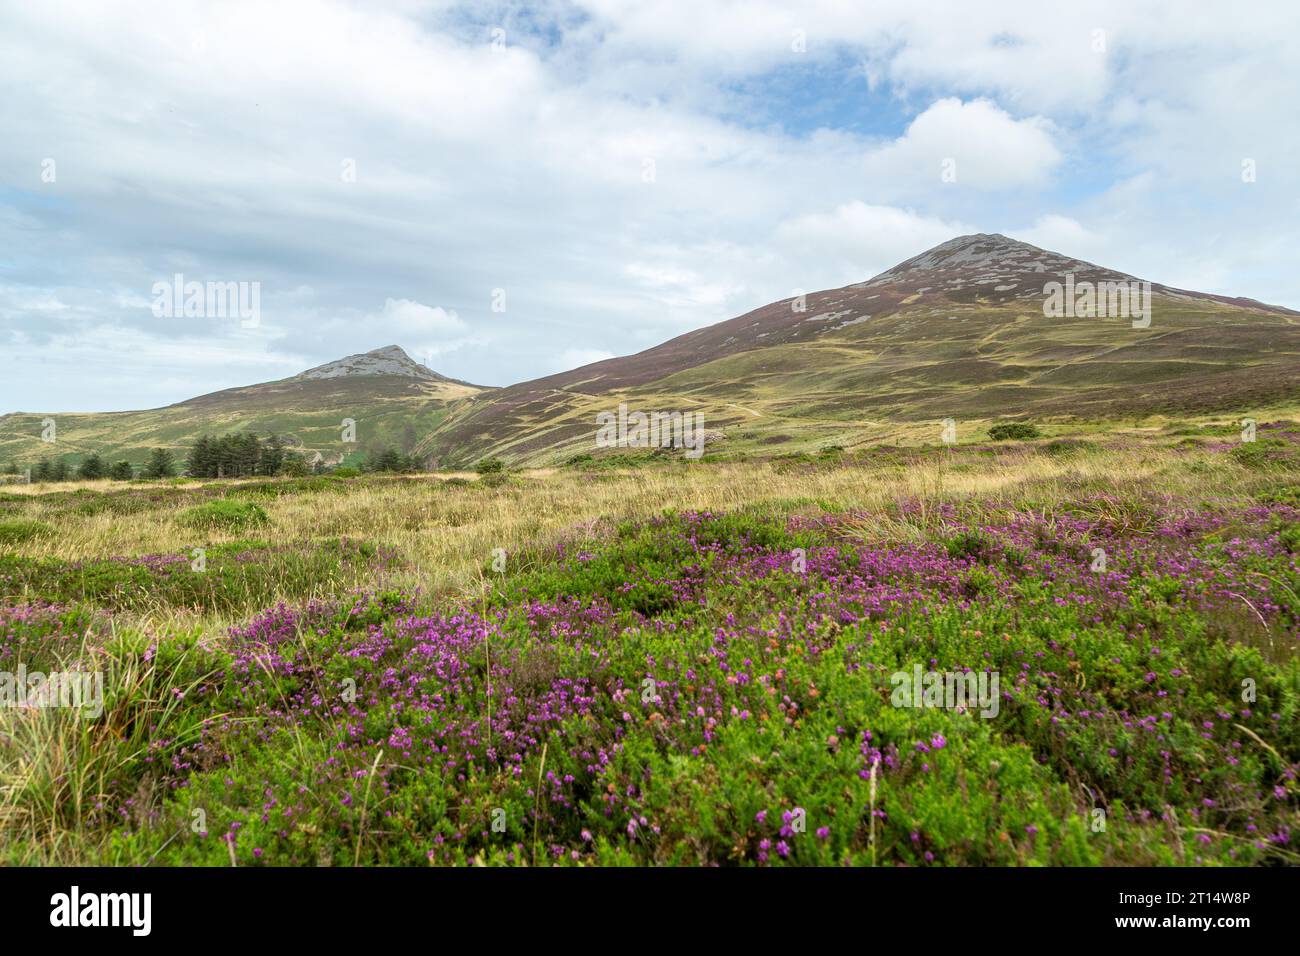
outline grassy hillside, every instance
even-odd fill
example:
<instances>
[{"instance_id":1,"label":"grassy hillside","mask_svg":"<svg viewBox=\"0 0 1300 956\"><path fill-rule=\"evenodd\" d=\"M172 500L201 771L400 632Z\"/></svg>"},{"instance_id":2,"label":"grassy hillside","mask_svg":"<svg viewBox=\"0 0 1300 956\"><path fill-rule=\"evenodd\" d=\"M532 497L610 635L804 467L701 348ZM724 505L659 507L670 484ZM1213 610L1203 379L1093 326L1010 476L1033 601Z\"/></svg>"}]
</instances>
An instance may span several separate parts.
<instances>
[{"instance_id":1,"label":"grassy hillside","mask_svg":"<svg viewBox=\"0 0 1300 956\"><path fill-rule=\"evenodd\" d=\"M196 436L247 430L289 436L309 458L319 452L326 461L337 462L371 447L411 448L442 423L449 405L479 392L476 387L457 383L423 381L402 376L368 375L312 380L293 379L218 392L160 409L133 412L43 415L39 413L0 415L0 463L34 464L39 458L65 456L73 462L94 451L111 460L127 459L139 467L153 447L170 447L181 461ZM357 423L355 445L342 442L342 420L349 417ZM56 422L56 440L52 445L42 441L43 420L49 416Z\"/></svg>"},{"instance_id":2,"label":"grassy hillside","mask_svg":"<svg viewBox=\"0 0 1300 956\"><path fill-rule=\"evenodd\" d=\"M565 389L526 384L490 393L457 409L420 446L444 464L466 464L489 454L532 465L556 462L578 453L607 454L595 447L596 415L626 402L633 411L700 411L707 428L720 433L709 455L747 453L782 446L804 451L831 444L853 447L872 441L932 441L942 419L953 418L961 430L978 429L1001 416L1074 426L1089 420L1139 420L1216 414L1224 421L1283 411L1300 401L1300 317L1211 301L1155 297L1151 328L1134 330L1126 319L1047 318L1019 303L920 303L883 317L790 343L737 352L667 375L649 384L592 393L580 381Z\"/></svg>"}]
</instances>

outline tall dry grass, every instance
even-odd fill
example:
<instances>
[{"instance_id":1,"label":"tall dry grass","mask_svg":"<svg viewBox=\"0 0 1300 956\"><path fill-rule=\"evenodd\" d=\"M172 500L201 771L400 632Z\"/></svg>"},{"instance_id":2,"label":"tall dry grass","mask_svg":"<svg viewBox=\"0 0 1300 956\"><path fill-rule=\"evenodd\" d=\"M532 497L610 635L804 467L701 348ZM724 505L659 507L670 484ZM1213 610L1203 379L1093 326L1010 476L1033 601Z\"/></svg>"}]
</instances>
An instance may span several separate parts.
<instances>
[{"instance_id":1,"label":"tall dry grass","mask_svg":"<svg viewBox=\"0 0 1300 956\"><path fill-rule=\"evenodd\" d=\"M668 510L757 508L854 512L859 534L880 540L926 536L926 511L946 503L1026 500L1041 508L1093 497L1136 500L1167 495L1237 497L1267 480L1220 454L1132 441L1122 445L1086 447L1056 457L1031 448L992 455L969 450L939 450L905 459L861 457L813 462L704 462L613 471L528 470L493 488L478 482L448 485L443 475L402 482L350 481L342 491L300 493L257 500L270 516L270 524L247 532L199 532L181 522L175 507L164 505L135 515L78 514L38 494L21 515L49 526L48 532L10 546L18 554L74 560L179 552L248 537L297 546L332 538L358 539L396 550L405 566L386 574L385 583L418 587L428 595L473 594L481 571L499 547L509 555L557 541L597 538L617 522L646 519ZM282 597L287 600L330 596L359 582L342 575L334 580L285 580ZM223 627L231 620L160 607L146 616L148 624ZM897 517L901 502L919 502L922 519ZM79 485L99 492L119 487L100 482Z\"/></svg>"}]
</instances>

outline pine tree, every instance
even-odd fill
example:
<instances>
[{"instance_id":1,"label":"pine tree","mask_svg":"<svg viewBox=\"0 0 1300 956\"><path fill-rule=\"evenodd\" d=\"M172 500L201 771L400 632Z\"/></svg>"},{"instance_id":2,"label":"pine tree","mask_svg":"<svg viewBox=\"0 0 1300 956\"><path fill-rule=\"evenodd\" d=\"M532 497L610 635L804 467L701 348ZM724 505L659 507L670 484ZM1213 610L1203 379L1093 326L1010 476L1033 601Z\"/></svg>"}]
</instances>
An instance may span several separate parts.
<instances>
[{"instance_id":1,"label":"pine tree","mask_svg":"<svg viewBox=\"0 0 1300 956\"><path fill-rule=\"evenodd\" d=\"M405 460L401 453L391 448L383 448L378 453L371 456L368 463L368 470L378 472L400 472L405 470Z\"/></svg>"},{"instance_id":2,"label":"pine tree","mask_svg":"<svg viewBox=\"0 0 1300 956\"><path fill-rule=\"evenodd\" d=\"M293 450L284 452L284 458L279 470L280 475L291 477L302 477L309 474L310 470L302 454Z\"/></svg>"},{"instance_id":3,"label":"pine tree","mask_svg":"<svg viewBox=\"0 0 1300 956\"><path fill-rule=\"evenodd\" d=\"M102 458L96 453L91 453L82 462L78 471L78 476L84 480L96 480L105 477L106 469Z\"/></svg>"},{"instance_id":4,"label":"pine tree","mask_svg":"<svg viewBox=\"0 0 1300 956\"><path fill-rule=\"evenodd\" d=\"M274 434L269 434L262 450L259 469L261 474L268 476L274 476L279 474L285 461L285 455L283 443L280 437Z\"/></svg>"},{"instance_id":5,"label":"pine tree","mask_svg":"<svg viewBox=\"0 0 1300 956\"><path fill-rule=\"evenodd\" d=\"M261 453L261 443L255 434L251 432L245 432L237 437L236 446L237 472L239 476L255 476L258 472L258 464Z\"/></svg>"},{"instance_id":6,"label":"pine tree","mask_svg":"<svg viewBox=\"0 0 1300 956\"><path fill-rule=\"evenodd\" d=\"M53 482L60 482L68 480L71 474L69 466L65 459L59 458L50 466L49 475L49 480Z\"/></svg>"},{"instance_id":7,"label":"pine tree","mask_svg":"<svg viewBox=\"0 0 1300 956\"><path fill-rule=\"evenodd\" d=\"M133 470L129 461L122 460L115 463L111 466L108 472L108 477L114 480L131 480L134 476Z\"/></svg>"},{"instance_id":8,"label":"pine tree","mask_svg":"<svg viewBox=\"0 0 1300 956\"><path fill-rule=\"evenodd\" d=\"M41 459L32 472L32 480L36 482L44 482L50 480L51 470L51 465L48 459Z\"/></svg>"},{"instance_id":9,"label":"pine tree","mask_svg":"<svg viewBox=\"0 0 1300 956\"><path fill-rule=\"evenodd\" d=\"M234 436L228 433L215 440L213 447L214 463L211 476L224 478L235 477L237 473L237 456Z\"/></svg>"},{"instance_id":10,"label":"pine tree","mask_svg":"<svg viewBox=\"0 0 1300 956\"><path fill-rule=\"evenodd\" d=\"M169 478L175 476L176 472L174 457L169 450L161 448L153 448L148 460L141 473L141 477L152 479Z\"/></svg>"},{"instance_id":11,"label":"pine tree","mask_svg":"<svg viewBox=\"0 0 1300 956\"><path fill-rule=\"evenodd\" d=\"M193 446L187 459L186 472L189 476L199 478L210 478L216 476L216 457L212 441L207 434L202 434Z\"/></svg>"}]
</instances>

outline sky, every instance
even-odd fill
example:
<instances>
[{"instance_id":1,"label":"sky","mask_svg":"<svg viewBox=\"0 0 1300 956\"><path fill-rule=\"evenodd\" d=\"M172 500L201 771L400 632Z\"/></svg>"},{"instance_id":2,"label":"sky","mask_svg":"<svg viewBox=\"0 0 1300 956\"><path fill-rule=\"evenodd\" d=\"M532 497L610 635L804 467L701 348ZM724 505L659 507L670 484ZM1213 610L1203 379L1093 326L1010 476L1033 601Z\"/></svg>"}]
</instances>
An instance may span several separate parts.
<instances>
[{"instance_id":1,"label":"sky","mask_svg":"<svg viewBox=\"0 0 1300 956\"><path fill-rule=\"evenodd\" d=\"M0 0L0 414L153 408L223 388L281 378L336 358L396 343L440 373L482 385L507 385L650 346L787 296L859 282L961 233L996 232L1167 285L1300 307L1300 11L1294 0L1231 3L1095 2L1091 3L742 0L537 0L533 2L95 2ZM177 275L182 283L233 283L258 305L241 316L159 304Z\"/></svg>"}]
</instances>

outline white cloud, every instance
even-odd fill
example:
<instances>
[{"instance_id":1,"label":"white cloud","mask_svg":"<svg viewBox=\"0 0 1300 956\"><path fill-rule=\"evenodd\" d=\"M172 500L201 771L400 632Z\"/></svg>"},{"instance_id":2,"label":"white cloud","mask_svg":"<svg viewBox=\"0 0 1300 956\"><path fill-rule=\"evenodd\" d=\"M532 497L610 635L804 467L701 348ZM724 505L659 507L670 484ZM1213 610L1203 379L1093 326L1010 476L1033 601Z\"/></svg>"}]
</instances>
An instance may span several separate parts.
<instances>
[{"instance_id":1,"label":"white cloud","mask_svg":"<svg viewBox=\"0 0 1300 956\"><path fill-rule=\"evenodd\" d=\"M853 201L828 212L809 213L781 224L775 232L774 244L791 256L797 256L807 263L808 272L815 277L804 291L836 287L864 280L928 248L958 235L977 231L974 227L917 214L912 210Z\"/></svg>"},{"instance_id":2,"label":"white cloud","mask_svg":"<svg viewBox=\"0 0 1300 956\"><path fill-rule=\"evenodd\" d=\"M9 362L0 385L0 412L12 407L105 407L173 400L277 371L282 374L393 342L438 359L440 372L490 385L537 376L572 343L584 354L625 353L806 289L856 282L961 231L1001 231L1145 277L1300 306L1294 157L1300 154L1300 128L1285 111L1300 95L1292 5L1260 2L1242 16L1111 0L1050 12L1031 0L981 4L884 0L867 5L821 0L578 0L493 8L507 26L507 49L493 51L482 11L439 0L383 7L347 0L113 5L69 2L5 6L0 14L0 86L23 94L0 98L0 247L6 250L0 329L42 357L39 365ZM153 283L177 270L199 279L260 281L263 326L253 334L232 323L158 323L142 305ZM811 132L799 122L826 92L834 102ZM1246 185L1239 175L1243 157L1256 160L1259 181ZM956 159L957 183L940 182L941 161ZM168 392L158 385L161 361L176 363ZM42 159L57 160L57 181L41 181ZM507 312L491 311L495 288L507 290ZM793 30L805 32L806 52L791 49ZM342 176L344 160L355 160L355 182Z\"/></svg>"},{"instance_id":3,"label":"white cloud","mask_svg":"<svg viewBox=\"0 0 1300 956\"><path fill-rule=\"evenodd\" d=\"M416 301L387 298L381 313L367 316L367 321L378 322L400 334L421 337L446 338L464 333L467 329L466 323L460 319L454 310L448 311L441 307L432 307Z\"/></svg>"},{"instance_id":4,"label":"white cloud","mask_svg":"<svg viewBox=\"0 0 1300 956\"><path fill-rule=\"evenodd\" d=\"M903 137L867 155L866 169L869 179L884 190L892 192L962 187L993 191L1022 187L1037 188L1046 185L1050 174L1063 158L1053 139L1052 123L1038 116L1017 120L988 100L983 99L965 103L955 97L938 100L911 123Z\"/></svg>"},{"instance_id":5,"label":"white cloud","mask_svg":"<svg viewBox=\"0 0 1300 956\"><path fill-rule=\"evenodd\" d=\"M1073 218L1055 214L1049 214L1039 217L1029 228L1008 230L1007 234L1016 239L1053 251L1068 250L1067 254L1076 258L1087 259L1092 255L1104 256L1105 250L1100 238Z\"/></svg>"}]
</instances>

